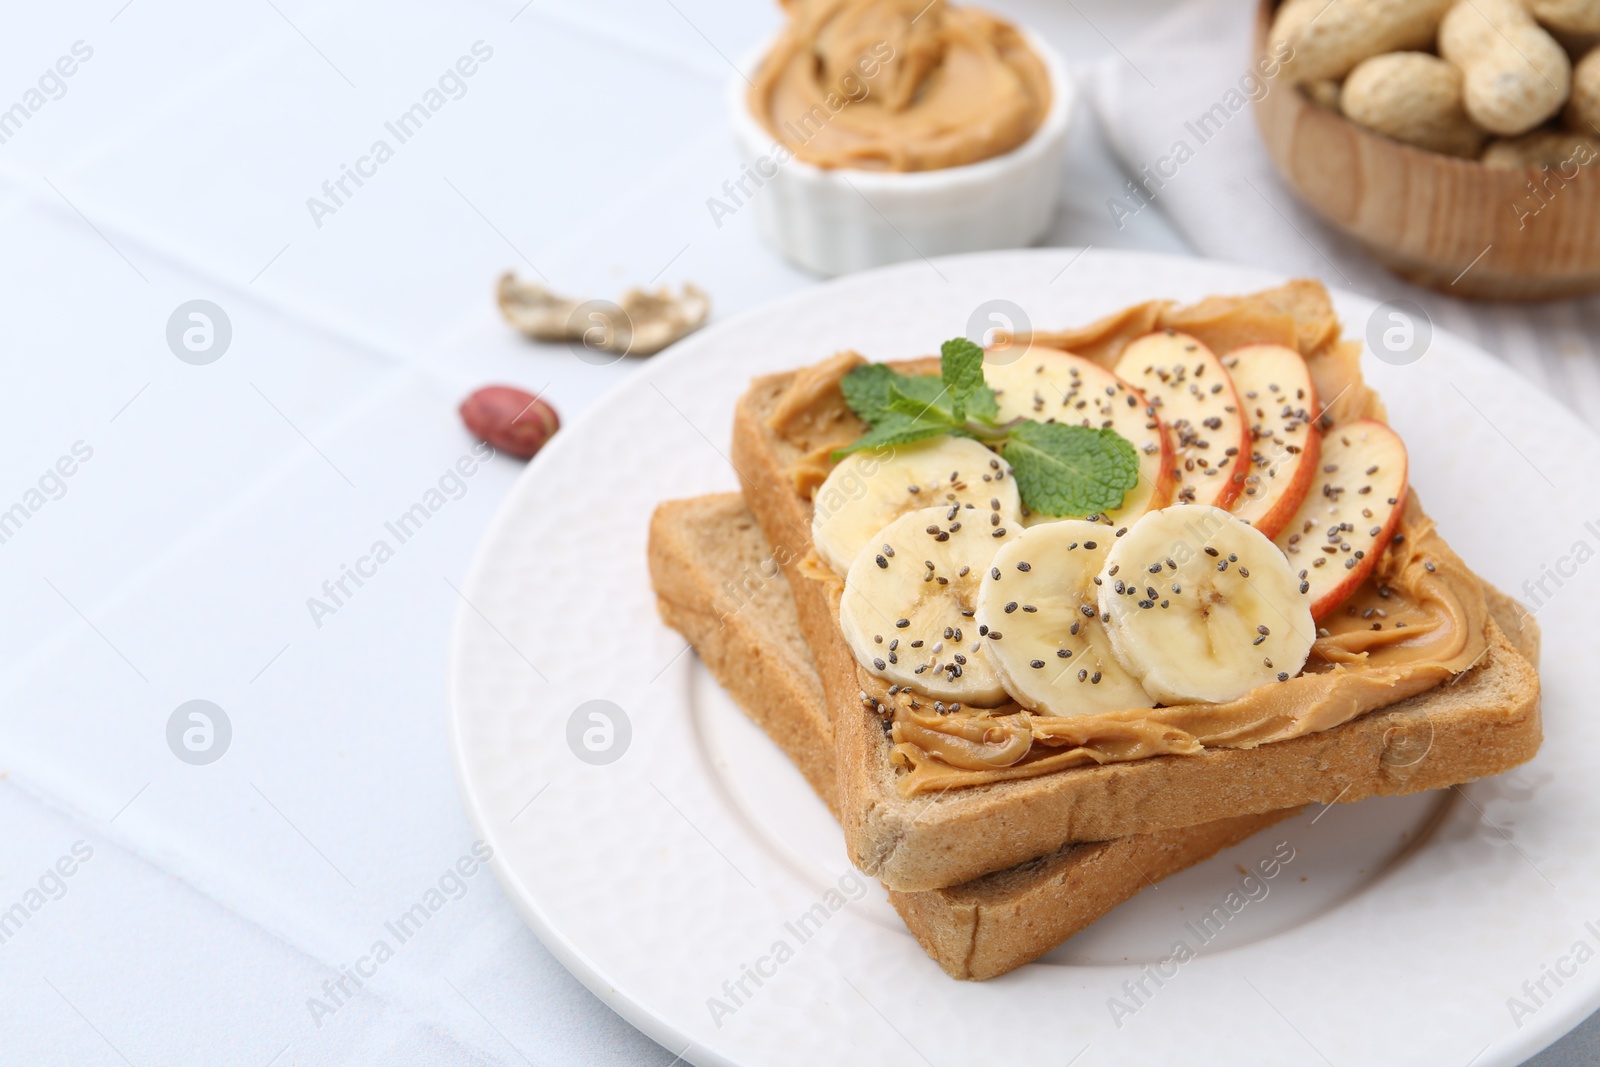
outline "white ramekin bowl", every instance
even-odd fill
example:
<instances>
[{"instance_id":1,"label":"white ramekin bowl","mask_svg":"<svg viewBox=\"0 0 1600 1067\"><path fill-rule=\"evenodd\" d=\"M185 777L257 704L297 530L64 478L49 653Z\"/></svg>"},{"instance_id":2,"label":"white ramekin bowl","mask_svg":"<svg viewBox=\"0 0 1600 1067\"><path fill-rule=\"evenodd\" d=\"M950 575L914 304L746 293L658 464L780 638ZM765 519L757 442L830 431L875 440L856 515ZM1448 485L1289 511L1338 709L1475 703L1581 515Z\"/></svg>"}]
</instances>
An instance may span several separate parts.
<instances>
[{"instance_id":1,"label":"white ramekin bowl","mask_svg":"<svg viewBox=\"0 0 1600 1067\"><path fill-rule=\"evenodd\" d=\"M1057 204L1063 155L1077 91L1059 55L1035 35L1024 31L1025 39L1047 68L1052 94L1051 107L1038 129L1022 145L1003 155L958 167L909 173L819 168L794 158L777 165L773 155L779 144L748 110L748 83L738 75L730 80L727 96L740 158L761 181L747 180L748 197L733 208L752 207L762 238L794 264L819 275L832 276L920 257L1024 246L1040 238L1051 226ZM746 55L740 69L757 70L769 45Z\"/></svg>"}]
</instances>

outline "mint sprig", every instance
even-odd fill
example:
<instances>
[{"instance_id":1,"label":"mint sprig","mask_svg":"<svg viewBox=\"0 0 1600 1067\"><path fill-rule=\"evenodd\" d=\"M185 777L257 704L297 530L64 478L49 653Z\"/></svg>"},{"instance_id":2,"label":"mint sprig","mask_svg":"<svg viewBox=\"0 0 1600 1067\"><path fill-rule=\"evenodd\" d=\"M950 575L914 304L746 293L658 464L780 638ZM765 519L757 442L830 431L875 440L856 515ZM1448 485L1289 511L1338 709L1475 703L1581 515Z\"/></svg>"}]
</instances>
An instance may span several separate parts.
<instances>
[{"instance_id":1,"label":"mint sprig","mask_svg":"<svg viewBox=\"0 0 1600 1067\"><path fill-rule=\"evenodd\" d=\"M971 437L997 450L1011 466L1024 505L1034 513L1055 517L1084 516L1115 510L1138 481L1138 455L1133 445L1113 430L1018 418L1001 425L997 397L983 376L983 349L962 337L942 345L940 375L904 375L883 364L865 364L850 371L840 383L847 405L871 427L860 439L832 454L835 460L857 451L899 446L945 434Z\"/></svg>"}]
</instances>

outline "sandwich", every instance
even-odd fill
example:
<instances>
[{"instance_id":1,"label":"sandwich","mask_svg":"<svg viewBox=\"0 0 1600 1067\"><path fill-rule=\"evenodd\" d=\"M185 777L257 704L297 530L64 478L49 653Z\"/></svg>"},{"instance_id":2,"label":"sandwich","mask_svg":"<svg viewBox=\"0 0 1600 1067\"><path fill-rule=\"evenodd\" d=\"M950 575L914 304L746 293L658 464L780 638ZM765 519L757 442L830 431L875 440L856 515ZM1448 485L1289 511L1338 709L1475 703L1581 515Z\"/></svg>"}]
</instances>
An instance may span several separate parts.
<instances>
[{"instance_id":1,"label":"sandwich","mask_svg":"<svg viewBox=\"0 0 1600 1067\"><path fill-rule=\"evenodd\" d=\"M1512 637L1521 626L1442 538L1410 483L1405 446L1359 371L1360 343L1346 341L1321 284L1304 280L1250 296L1210 298L1190 307L1150 300L1075 330L1010 337L986 351L957 338L935 358L880 365L846 352L804 369L757 379L736 407L732 456L747 507L789 580L800 632L812 656L834 736L834 800L852 862L898 894L951 889L1083 843L1115 841L1300 807L1439 788L1498 773L1532 758L1540 742L1538 670Z\"/></svg>"}]
</instances>

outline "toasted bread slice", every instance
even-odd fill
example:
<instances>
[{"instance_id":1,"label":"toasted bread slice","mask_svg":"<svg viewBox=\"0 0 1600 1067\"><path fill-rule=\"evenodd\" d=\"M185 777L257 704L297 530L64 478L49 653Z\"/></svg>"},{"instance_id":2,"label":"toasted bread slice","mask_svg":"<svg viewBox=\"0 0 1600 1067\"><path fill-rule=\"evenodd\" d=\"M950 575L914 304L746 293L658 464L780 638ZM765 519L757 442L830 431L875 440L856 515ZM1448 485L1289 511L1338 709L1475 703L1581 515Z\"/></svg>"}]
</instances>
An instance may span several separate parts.
<instances>
[{"instance_id":1,"label":"toasted bread slice","mask_svg":"<svg viewBox=\"0 0 1600 1067\"><path fill-rule=\"evenodd\" d=\"M741 707L787 754L831 810L837 810L833 736L819 676L802 637L792 595L765 540L738 493L662 503L652 518L649 547L650 566L662 620L680 632ZM1295 813L1291 810L1222 819L1211 823L1101 843L1068 845L1052 854L956 887L916 892L890 892L890 900L922 947L950 976L977 981L1001 975L1044 954L1150 884L1193 865Z\"/></svg>"},{"instance_id":2,"label":"toasted bread slice","mask_svg":"<svg viewBox=\"0 0 1600 1067\"><path fill-rule=\"evenodd\" d=\"M1491 617L1486 629L1488 651L1474 667L1442 686L1327 730L1250 749L1210 748L1197 755L1152 757L946 791L930 798L902 796L879 717L861 706L858 668L839 628L831 590L801 564L810 553L811 502L798 490L793 472L808 457L772 428L773 417L800 409L821 378L805 370L756 379L736 410L732 457L750 508L790 579L802 629L812 650L834 724L838 759L838 804L851 861L895 890L914 891L957 885L1075 842L1101 841L1315 802L1345 802L1443 787L1499 773L1533 757L1541 740L1538 673ZM1418 729L1429 732L1419 757Z\"/></svg>"},{"instance_id":3,"label":"toasted bread slice","mask_svg":"<svg viewBox=\"0 0 1600 1067\"><path fill-rule=\"evenodd\" d=\"M684 637L720 683L791 760L833 815L838 816L834 738L819 676L800 628L790 589L760 529L737 492L662 503L653 514L649 534L649 565L661 619Z\"/></svg>"}]
</instances>

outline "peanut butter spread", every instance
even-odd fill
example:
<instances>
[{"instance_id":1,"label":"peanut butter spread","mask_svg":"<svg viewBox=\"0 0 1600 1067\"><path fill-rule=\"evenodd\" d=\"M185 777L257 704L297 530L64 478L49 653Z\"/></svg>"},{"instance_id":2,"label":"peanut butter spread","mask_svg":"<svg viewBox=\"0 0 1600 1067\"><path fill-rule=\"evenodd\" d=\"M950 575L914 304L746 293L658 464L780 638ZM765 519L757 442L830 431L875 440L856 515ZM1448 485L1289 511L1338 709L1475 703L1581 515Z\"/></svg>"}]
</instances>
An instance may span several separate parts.
<instances>
[{"instance_id":1,"label":"peanut butter spread","mask_svg":"<svg viewBox=\"0 0 1600 1067\"><path fill-rule=\"evenodd\" d=\"M940 713L927 698L904 690L890 697L885 682L862 669L857 673L868 702L884 708L903 793L912 794L1042 775L1078 766L1201 752L1206 747L1247 748L1321 731L1435 688L1474 666L1488 650L1488 612L1482 585L1435 531L1413 491L1408 494L1396 535L1364 584L1319 624L1318 636L1303 672L1285 681L1262 686L1229 703L1177 705L1061 717L1031 713L1015 704ZM1220 354L1249 343L1279 343L1303 353L1320 397L1334 398L1324 409L1326 427L1361 418L1384 419L1383 407L1359 377L1359 344L1343 343L1324 290L1314 283L1293 283L1280 289L1244 298L1214 298L1188 308L1155 302L1127 309L1082 329L1012 341L1064 348L1109 366L1128 342L1154 329L1173 327L1199 337ZM788 447L795 489L808 499L826 478L831 450L855 439L865 427L846 406L837 383L861 357L848 353L796 374L769 421ZM826 585L836 610L844 581L818 560L809 558L803 572ZM932 373L936 360L898 364L907 373Z\"/></svg>"},{"instance_id":2,"label":"peanut butter spread","mask_svg":"<svg viewBox=\"0 0 1600 1067\"><path fill-rule=\"evenodd\" d=\"M748 92L749 111L796 157L815 166L905 172L955 167L1001 155L1023 144L1041 124L1052 102L1047 68L1013 26L981 10L925 0L790 0L789 23L765 59Z\"/></svg>"}]
</instances>

